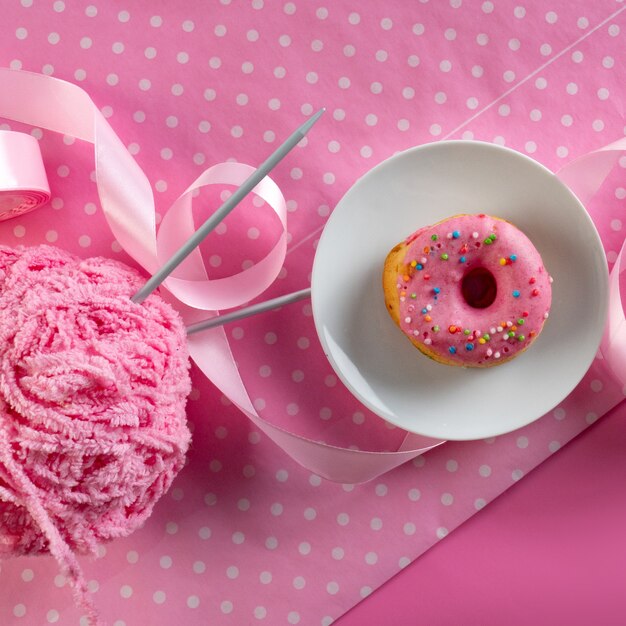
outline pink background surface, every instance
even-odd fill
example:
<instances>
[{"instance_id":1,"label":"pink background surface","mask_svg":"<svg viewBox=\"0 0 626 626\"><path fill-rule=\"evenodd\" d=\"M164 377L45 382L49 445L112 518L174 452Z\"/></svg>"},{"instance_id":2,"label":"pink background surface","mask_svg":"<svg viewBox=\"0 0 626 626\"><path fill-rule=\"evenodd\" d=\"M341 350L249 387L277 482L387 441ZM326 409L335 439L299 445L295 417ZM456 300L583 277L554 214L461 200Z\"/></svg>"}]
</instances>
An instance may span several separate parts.
<instances>
[{"instance_id":1,"label":"pink background surface","mask_svg":"<svg viewBox=\"0 0 626 626\"><path fill-rule=\"evenodd\" d=\"M622 487L626 478L626 407L622 404L511 488L336 622L340 626L376 626L380 624L408 624L487 626L506 624L513 626L559 624L581 626L593 623L614 626L623 625L626 606L624 591L623 561L626 550L623 528L626 523L626 502Z\"/></svg>"},{"instance_id":2,"label":"pink background surface","mask_svg":"<svg viewBox=\"0 0 626 626\"><path fill-rule=\"evenodd\" d=\"M87 90L152 181L159 215L207 165L231 158L257 164L303 117L323 105L329 109L324 121L273 175L288 199L290 247L284 269L266 295L276 295L307 286L317 237L334 205L361 174L396 151L432 140L464 137L496 142L523 151L555 170L574 158L623 135L624 8L620 2L460 2L249 2L143 3L21 0L6 5L0 65L41 72L78 83ZM623 399L622 391L598 360L572 397L528 428L494 440L448 444L364 486L335 485L299 467L256 429L196 371L188 410L195 440L188 464L143 530L102 550L100 560L82 559L96 600L110 624L329 624L516 482ZM340 385L319 348L307 303L230 326L227 333L255 407L265 419L298 433L361 449L393 449L404 435L364 410ZM521 519L515 504L489 526L490 509L504 506L497 501L469 523L441 544L410 567L426 590L412 595L426 605L428 588L435 599L423 623L464 623L465 605L492 612L493 620L514 591L505 577L488 578L488 561L471 549L502 537L509 551L503 562L541 552L542 538L521 529L525 541L515 546L503 531ZM90 146L40 130L23 128L40 139L54 197L50 206L0 226L0 241L12 245L47 241L84 255L102 254L128 260L110 234L98 207ZM79 623L66 583L50 559L21 559L2 563L0 623ZM212 276L227 273L258 259L277 233L275 221L250 199L202 247ZM624 157L591 207L612 265L624 238ZM483 592L463 584L483 562L486 566ZM444 594L449 568L456 573L458 605ZM609 600L611 574L588 597ZM576 484L593 479L592 466L579 464ZM406 624L419 621L419 605L401 611ZM564 494L553 500L567 516L575 513ZM406 588L393 581L391 598L407 598ZM516 486L530 491L538 481L532 474ZM213 188L206 197L216 202L222 190ZM463 538L475 526L478 537ZM441 567L441 578L428 576Z\"/></svg>"}]
</instances>

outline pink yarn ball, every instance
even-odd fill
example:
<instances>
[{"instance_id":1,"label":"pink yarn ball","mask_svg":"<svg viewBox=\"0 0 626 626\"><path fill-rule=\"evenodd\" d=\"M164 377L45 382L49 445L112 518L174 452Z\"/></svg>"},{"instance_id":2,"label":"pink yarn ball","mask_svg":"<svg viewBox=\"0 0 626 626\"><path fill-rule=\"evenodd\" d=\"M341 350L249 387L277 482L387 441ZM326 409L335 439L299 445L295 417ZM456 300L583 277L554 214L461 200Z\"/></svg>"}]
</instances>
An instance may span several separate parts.
<instances>
[{"instance_id":1,"label":"pink yarn ball","mask_svg":"<svg viewBox=\"0 0 626 626\"><path fill-rule=\"evenodd\" d=\"M117 262L101 258L83 260L50 246L16 249L0 247L0 554L12 556L50 552L78 579L74 553L94 552L100 543L129 534L142 525L183 465L190 440L185 414L186 398L190 390L189 365L185 330L179 315L156 294L139 305L129 300L145 281L137 272Z\"/></svg>"}]
</instances>

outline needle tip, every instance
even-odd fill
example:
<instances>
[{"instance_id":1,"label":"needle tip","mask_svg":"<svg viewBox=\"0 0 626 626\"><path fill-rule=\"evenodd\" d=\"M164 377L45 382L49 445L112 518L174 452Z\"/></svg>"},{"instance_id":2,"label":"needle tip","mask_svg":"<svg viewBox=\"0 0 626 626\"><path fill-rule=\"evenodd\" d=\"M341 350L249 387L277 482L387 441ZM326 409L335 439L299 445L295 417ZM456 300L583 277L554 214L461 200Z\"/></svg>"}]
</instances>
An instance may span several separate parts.
<instances>
[{"instance_id":1,"label":"needle tip","mask_svg":"<svg viewBox=\"0 0 626 626\"><path fill-rule=\"evenodd\" d=\"M325 107L323 107L310 117L298 130L302 135L306 134L325 111Z\"/></svg>"}]
</instances>

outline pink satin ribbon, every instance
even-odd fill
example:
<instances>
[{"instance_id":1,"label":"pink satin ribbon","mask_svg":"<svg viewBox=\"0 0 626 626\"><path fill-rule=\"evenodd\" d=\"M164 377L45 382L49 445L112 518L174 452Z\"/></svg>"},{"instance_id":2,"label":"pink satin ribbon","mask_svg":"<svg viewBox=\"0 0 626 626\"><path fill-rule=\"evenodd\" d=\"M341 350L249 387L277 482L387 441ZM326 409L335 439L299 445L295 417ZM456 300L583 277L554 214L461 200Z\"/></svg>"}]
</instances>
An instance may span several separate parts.
<instances>
[{"instance_id":1,"label":"pink satin ribbon","mask_svg":"<svg viewBox=\"0 0 626 626\"><path fill-rule=\"evenodd\" d=\"M0 222L33 210L47 203L50 198L50 191L37 139L29 135L23 133L1 130L0 135Z\"/></svg>"},{"instance_id":2,"label":"pink satin ribbon","mask_svg":"<svg viewBox=\"0 0 626 626\"><path fill-rule=\"evenodd\" d=\"M206 184L241 184L252 170L249 166L235 163L222 163L205 170L183 193L166 213L156 234L154 199L149 181L87 94L77 86L48 76L0 68L0 78L5 85L0 94L0 116L69 135L93 143L95 150L97 184L102 208L114 236L127 253L151 273L195 230L191 208L193 192ZM445 442L408 433L396 452L360 451L324 444L295 434L267 422L255 410L237 368L226 335L221 327L190 336L189 345L192 358L208 378L262 431L296 461L318 475L337 482L358 483L370 480ZM281 236L265 258L249 269L228 278L209 281L200 253L193 253L164 284L171 294L165 296L180 312L187 324L206 318L208 313L241 305L260 295L276 278L284 260L286 249L286 208L282 193L271 179L265 178L255 190L275 212L283 228ZM611 277L611 307L602 353L626 385L626 324L619 294L619 280L624 252L623 247ZM579 159L560 171L559 176L570 183L595 178L581 192L597 189L608 172L608 164L624 146L615 144L589 155L586 164ZM595 171L596 177L587 176L587 171Z\"/></svg>"},{"instance_id":3,"label":"pink satin ribbon","mask_svg":"<svg viewBox=\"0 0 626 626\"><path fill-rule=\"evenodd\" d=\"M601 344L600 351L610 370L626 391L626 319L620 291L620 274L626 270L626 240L625 240L616 260L609 279L609 302L607 322ZM626 151L626 137L582 156L569 163L557 172L557 176L575 193L583 204L587 204L598 190L614 166L619 154Z\"/></svg>"}]
</instances>

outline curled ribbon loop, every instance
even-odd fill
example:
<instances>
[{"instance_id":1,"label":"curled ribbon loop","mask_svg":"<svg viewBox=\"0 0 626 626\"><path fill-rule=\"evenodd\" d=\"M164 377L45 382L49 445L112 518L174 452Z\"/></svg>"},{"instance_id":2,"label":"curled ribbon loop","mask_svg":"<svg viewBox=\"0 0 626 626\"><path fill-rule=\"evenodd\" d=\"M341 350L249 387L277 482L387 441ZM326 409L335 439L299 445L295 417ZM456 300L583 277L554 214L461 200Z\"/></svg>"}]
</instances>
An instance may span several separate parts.
<instances>
[{"instance_id":1,"label":"curled ribbon loop","mask_svg":"<svg viewBox=\"0 0 626 626\"><path fill-rule=\"evenodd\" d=\"M166 281L166 287L182 302L195 308L215 311L239 306L255 298L274 282L282 266L286 255L287 213L285 200L275 181L266 176L252 191L268 203L281 222L282 231L278 240L270 252L262 259L248 269L230 277L208 281L199 250L197 248ZM220 163L205 170L175 202L162 220L157 237L157 244L159 264L165 262L196 229L192 214L192 196L194 191L208 185L217 184L241 185L255 169L250 166L236 163Z\"/></svg>"},{"instance_id":2,"label":"curled ribbon loop","mask_svg":"<svg viewBox=\"0 0 626 626\"><path fill-rule=\"evenodd\" d=\"M87 94L77 86L48 76L0 68L4 89L0 90L0 116L69 135L94 143L98 191L105 216L113 234L127 253L151 273L188 238L195 228L191 209L193 192L207 184L241 184L253 169L243 164L222 163L208 169L182 194L165 215L157 236L153 193L148 179ZM264 420L255 410L236 365L225 333L222 328L215 328L189 337L190 354L202 371L252 422L298 463L319 475L337 482L358 483L370 480L439 445L442 441L408 433L396 452L368 452L328 445L291 433ZM268 203L280 220L283 230L276 244L262 260L250 269L225 279L209 281L199 251L194 252L164 284L171 294L163 294L180 312L187 325L206 317L205 311L213 312L237 306L256 297L272 283L281 268L286 250L286 211L284 198L273 181L266 177L254 191ZM619 292L619 279L626 247L625 243L611 276L610 316L602 346L603 354L616 375L626 385L626 322ZM580 193L583 204L595 192L610 170L618 152L626 148L622 140L575 161L558 173L560 179Z\"/></svg>"},{"instance_id":3,"label":"curled ribbon loop","mask_svg":"<svg viewBox=\"0 0 626 626\"><path fill-rule=\"evenodd\" d=\"M626 318L620 290L620 276L626 269L626 240L625 240L616 260L609 279L609 297L608 318L600 349L606 363L620 384L626 389ZM602 184L622 152L626 151L626 137L584 155L564 166L557 174L560 179L568 185L584 204L590 201Z\"/></svg>"}]
</instances>

